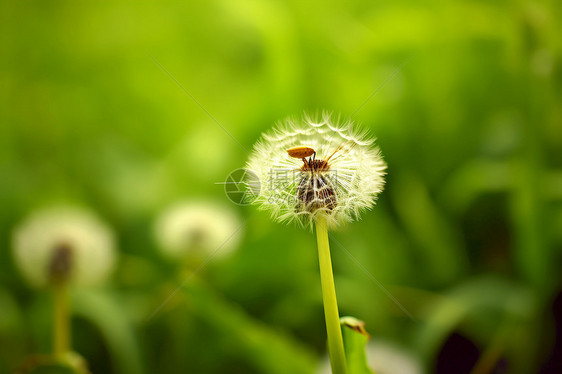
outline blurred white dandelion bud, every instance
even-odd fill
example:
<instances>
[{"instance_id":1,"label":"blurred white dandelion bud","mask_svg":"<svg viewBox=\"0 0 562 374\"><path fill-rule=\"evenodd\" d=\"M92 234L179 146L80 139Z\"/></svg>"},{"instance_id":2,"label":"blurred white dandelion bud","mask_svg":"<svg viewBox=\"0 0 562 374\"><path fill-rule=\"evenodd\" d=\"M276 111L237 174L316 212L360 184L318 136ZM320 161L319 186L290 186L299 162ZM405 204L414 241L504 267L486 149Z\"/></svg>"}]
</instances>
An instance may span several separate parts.
<instances>
[{"instance_id":1,"label":"blurred white dandelion bud","mask_svg":"<svg viewBox=\"0 0 562 374\"><path fill-rule=\"evenodd\" d=\"M420 374L424 373L420 360L405 349L398 346L394 343L382 340L376 340L368 342L365 348L368 366L375 374ZM328 356L323 361L319 371L320 374L327 374L331 372Z\"/></svg>"},{"instance_id":2,"label":"blurred white dandelion bud","mask_svg":"<svg viewBox=\"0 0 562 374\"><path fill-rule=\"evenodd\" d=\"M419 360L406 350L398 346L388 342L382 341L374 341L367 344L366 351L367 359L369 367L376 373L381 374L421 374L423 371Z\"/></svg>"},{"instance_id":3,"label":"blurred white dandelion bud","mask_svg":"<svg viewBox=\"0 0 562 374\"><path fill-rule=\"evenodd\" d=\"M355 130L351 121L340 124L333 121L330 115L324 114L319 122L305 116L302 120L288 119L271 132L263 135L262 139L255 145L246 168L254 173L260 181L260 192L254 201L262 209L270 211L273 218L281 222L296 221L304 226L313 224L320 215L324 215L330 227L359 218L361 211L371 208L375 203L376 197L383 190L386 165L372 139L368 138L366 134Z\"/></svg>"},{"instance_id":4,"label":"blurred white dandelion bud","mask_svg":"<svg viewBox=\"0 0 562 374\"><path fill-rule=\"evenodd\" d=\"M78 285L92 285L102 281L107 277L113 268L115 263L114 242L112 234L106 225L90 212L79 208L69 207L56 207L35 212L16 228L13 235L13 254L16 263L25 278L32 286L41 287L60 282L67 282Z\"/></svg>"},{"instance_id":5,"label":"blurred white dandelion bud","mask_svg":"<svg viewBox=\"0 0 562 374\"><path fill-rule=\"evenodd\" d=\"M216 255L226 255L238 246L240 239L239 229L241 224L237 215L231 210L215 203L203 201L194 202L184 201L173 205L160 214L156 221L154 230L156 239L162 252L171 259L180 259L191 254L204 253L209 254L219 250Z\"/></svg>"}]
</instances>

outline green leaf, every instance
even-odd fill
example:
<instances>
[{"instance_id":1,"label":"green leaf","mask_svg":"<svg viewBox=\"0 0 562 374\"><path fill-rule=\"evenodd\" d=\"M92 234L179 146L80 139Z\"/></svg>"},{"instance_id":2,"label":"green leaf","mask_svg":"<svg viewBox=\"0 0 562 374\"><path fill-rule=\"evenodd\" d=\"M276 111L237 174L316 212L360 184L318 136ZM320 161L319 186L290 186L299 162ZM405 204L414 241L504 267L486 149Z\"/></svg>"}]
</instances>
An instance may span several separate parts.
<instances>
[{"instance_id":1,"label":"green leaf","mask_svg":"<svg viewBox=\"0 0 562 374\"><path fill-rule=\"evenodd\" d=\"M66 366L51 364L47 364L45 365L38 366L26 373L33 374L76 374L77 372L71 368Z\"/></svg>"},{"instance_id":2,"label":"green leaf","mask_svg":"<svg viewBox=\"0 0 562 374\"><path fill-rule=\"evenodd\" d=\"M373 371L367 366L366 345L370 337L364 328L365 324L364 322L353 317L348 316L340 318L340 324L342 325L344 345L346 355L348 370L348 374L373 374Z\"/></svg>"},{"instance_id":3,"label":"green leaf","mask_svg":"<svg viewBox=\"0 0 562 374\"><path fill-rule=\"evenodd\" d=\"M132 325L121 307L117 298L105 293L88 290L73 294L73 311L75 315L82 316L99 328L103 336L108 349L113 359L115 371L119 373L138 374L143 374L139 349Z\"/></svg>"},{"instance_id":4,"label":"green leaf","mask_svg":"<svg viewBox=\"0 0 562 374\"><path fill-rule=\"evenodd\" d=\"M210 326L214 326L223 335L235 340L237 345L246 356L249 361L260 371L275 374L294 373L314 373L317 363L317 357L307 348L290 335L279 330L273 329L250 316L239 306L230 302L214 292L202 282L193 279L190 284L181 290L190 304L193 313L208 321Z\"/></svg>"},{"instance_id":5,"label":"green leaf","mask_svg":"<svg viewBox=\"0 0 562 374\"><path fill-rule=\"evenodd\" d=\"M25 374L91 374L87 367L86 361L77 352L68 352L63 357L57 358L50 355L36 355L28 357L24 363L19 367L16 373Z\"/></svg>"}]
</instances>

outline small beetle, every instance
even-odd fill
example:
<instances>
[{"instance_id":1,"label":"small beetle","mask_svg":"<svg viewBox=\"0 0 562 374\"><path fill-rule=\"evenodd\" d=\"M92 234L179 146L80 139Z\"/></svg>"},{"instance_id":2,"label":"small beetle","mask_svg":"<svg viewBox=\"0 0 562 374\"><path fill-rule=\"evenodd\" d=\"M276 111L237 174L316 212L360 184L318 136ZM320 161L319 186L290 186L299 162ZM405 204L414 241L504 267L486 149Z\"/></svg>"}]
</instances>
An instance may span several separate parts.
<instances>
[{"instance_id":1,"label":"small beetle","mask_svg":"<svg viewBox=\"0 0 562 374\"><path fill-rule=\"evenodd\" d=\"M287 150L287 152L290 157L304 159L304 158L309 157L316 154L315 150L313 148L304 146L302 147L295 147Z\"/></svg>"},{"instance_id":2,"label":"small beetle","mask_svg":"<svg viewBox=\"0 0 562 374\"><path fill-rule=\"evenodd\" d=\"M294 147L287 150L287 152L290 157L302 159L303 163L301 169L301 178L297 190L297 197L298 203L295 209L297 212L306 211L312 212L322 208L331 211L337 206L337 198L334 186L334 181L324 174L330 170L330 166L329 162L332 158L337 153L343 150L347 142L345 142L339 146L325 159L315 159L316 152L313 148L304 146Z\"/></svg>"}]
</instances>

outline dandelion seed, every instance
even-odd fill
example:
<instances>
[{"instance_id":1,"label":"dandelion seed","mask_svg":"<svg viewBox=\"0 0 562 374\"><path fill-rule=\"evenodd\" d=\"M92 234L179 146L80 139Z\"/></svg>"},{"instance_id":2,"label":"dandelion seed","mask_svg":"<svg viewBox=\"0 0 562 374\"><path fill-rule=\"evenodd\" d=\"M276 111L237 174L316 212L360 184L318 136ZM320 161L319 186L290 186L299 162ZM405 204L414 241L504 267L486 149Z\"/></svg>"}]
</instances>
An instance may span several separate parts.
<instances>
[{"instance_id":1,"label":"dandelion seed","mask_svg":"<svg viewBox=\"0 0 562 374\"><path fill-rule=\"evenodd\" d=\"M372 207L383 188L386 165L372 139L369 139L365 133L356 130L351 122L339 124L332 120L330 115L324 114L319 122L306 117L299 121L291 119L287 120L262 138L255 146L246 167L259 178L261 190L254 203L259 204L261 209L270 211L274 219L281 222L297 222L304 226L312 226L319 216L325 217L330 228L359 218L361 212Z\"/></svg>"}]
</instances>

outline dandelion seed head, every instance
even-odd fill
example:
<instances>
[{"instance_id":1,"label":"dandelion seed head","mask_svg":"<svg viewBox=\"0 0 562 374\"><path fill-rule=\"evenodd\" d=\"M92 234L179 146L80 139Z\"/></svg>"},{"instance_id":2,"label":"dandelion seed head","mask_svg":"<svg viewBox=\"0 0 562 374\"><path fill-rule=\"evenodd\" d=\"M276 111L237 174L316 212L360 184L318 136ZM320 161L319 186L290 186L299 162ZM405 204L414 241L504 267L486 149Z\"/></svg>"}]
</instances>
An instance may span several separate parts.
<instances>
[{"instance_id":1,"label":"dandelion seed head","mask_svg":"<svg viewBox=\"0 0 562 374\"><path fill-rule=\"evenodd\" d=\"M16 228L13 234L13 253L16 264L27 281L34 287L42 287L59 282L65 282L85 286L95 284L105 280L115 265L114 241L112 233L105 224L89 211L74 207L56 207L38 211L32 214Z\"/></svg>"},{"instance_id":2,"label":"dandelion seed head","mask_svg":"<svg viewBox=\"0 0 562 374\"><path fill-rule=\"evenodd\" d=\"M304 226L311 226L320 215L326 217L329 226L333 227L359 218L362 211L371 208L375 203L377 196L383 189L386 165L372 139L364 132L358 131L351 121L340 123L328 114L323 114L319 121L305 115L302 119L288 119L266 134L255 145L246 168L256 175L260 182L260 192L254 201L262 209L269 211L274 219L280 222L295 222ZM302 158L293 157L301 152L308 155L308 147L316 152L313 156Z\"/></svg>"},{"instance_id":3,"label":"dandelion seed head","mask_svg":"<svg viewBox=\"0 0 562 374\"><path fill-rule=\"evenodd\" d=\"M237 248L241 235L232 235L240 225L240 221L237 215L229 209L213 202L201 201L181 201L174 204L162 212L157 219L154 228L154 233L160 249L166 257L176 260L197 252L209 254L220 248L220 255L225 255Z\"/></svg>"}]
</instances>

